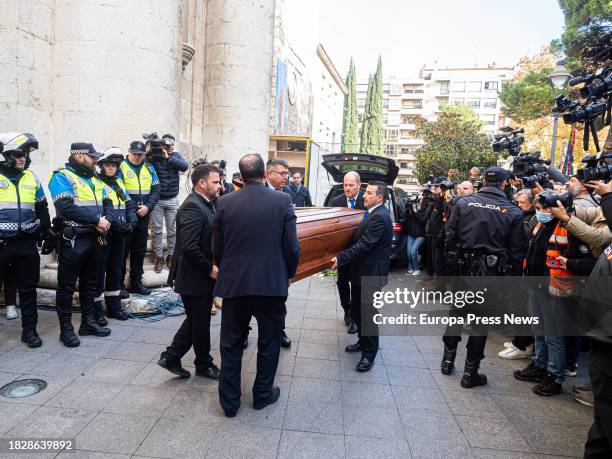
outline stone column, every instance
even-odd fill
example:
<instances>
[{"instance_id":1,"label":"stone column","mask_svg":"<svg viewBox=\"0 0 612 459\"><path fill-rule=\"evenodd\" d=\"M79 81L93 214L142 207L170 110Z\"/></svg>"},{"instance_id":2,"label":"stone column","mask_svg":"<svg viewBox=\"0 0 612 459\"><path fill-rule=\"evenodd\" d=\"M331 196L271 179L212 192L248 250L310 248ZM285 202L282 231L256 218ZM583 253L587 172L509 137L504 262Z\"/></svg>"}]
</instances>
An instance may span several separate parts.
<instances>
[{"instance_id":1,"label":"stone column","mask_svg":"<svg viewBox=\"0 0 612 459\"><path fill-rule=\"evenodd\" d=\"M32 155L32 169L42 181L47 181L51 168L52 137L51 114L53 104L50 77L52 70L53 14L53 0L39 0L26 2L18 0L0 0L0 56L3 56L0 74L0 132L29 132L35 135L39 141L40 149Z\"/></svg>"},{"instance_id":2,"label":"stone column","mask_svg":"<svg viewBox=\"0 0 612 459\"><path fill-rule=\"evenodd\" d=\"M257 152L267 158L269 129L270 95L273 47L275 0L208 0L206 13L204 122L203 135L204 152L208 154L209 159L227 159L229 174L237 171L238 160L246 153Z\"/></svg>"},{"instance_id":3,"label":"stone column","mask_svg":"<svg viewBox=\"0 0 612 459\"><path fill-rule=\"evenodd\" d=\"M58 162L64 161L71 141L91 141L99 149L114 146L127 150L130 140L141 139L142 133L156 131L161 135L166 132L177 133L180 123L181 41L181 0L166 0L162 1L144 0L139 2L110 0L67 1L55 1L55 30L53 86L54 109L53 114L54 147Z\"/></svg>"}]
</instances>

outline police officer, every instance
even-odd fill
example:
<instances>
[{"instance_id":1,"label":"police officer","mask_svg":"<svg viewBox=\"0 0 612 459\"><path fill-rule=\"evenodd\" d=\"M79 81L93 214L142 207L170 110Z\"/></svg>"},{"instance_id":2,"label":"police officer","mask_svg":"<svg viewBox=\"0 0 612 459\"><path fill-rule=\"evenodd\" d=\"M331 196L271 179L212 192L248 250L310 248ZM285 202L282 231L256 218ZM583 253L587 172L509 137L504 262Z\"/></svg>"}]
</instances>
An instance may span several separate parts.
<instances>
[{"instance_id":1,"label":"police officer","mask_svg":"<svg viewBox=\"0 0 612 459\"><path fill-rule=\"evenodd\" d=\"M10 266L14 271L16 283L19 293L23 328L21 340L31 348L39 347L43 344L36 331L37 319L37 298L36 289L40 272L40 258L37 248L37 241L41 235L46 242L44 252L49 253L53 250L52 245L54 238L50 228L50 218L46 198L40 181L28 168L30 164L30 153L38 148L38 141L31 133L0 133L0 144L3 148L2 154L3 160L0 164L0 279L4 279Z\"/></svg>"},{"instance_id":2,"label":"police officer","mask_svg":"<svg viewBox=\"0 0 612 459\"><path fill-rule=\"evenodd\" d=\"M504 191L510 176L510 171L497 167L491 167L485 171L484 185L476 194L459 198L456 203L446 229L446 259L451 261L451 274L470 276L495 276L510 272L520 273L524 252L522 211L508 200ZM487 327L473 327L473 331L468 340L464 374L460 384L464 387L469 388L486 384L486 376L478 373L479 363L483 359L487 335ZM452 372L458 344L461 339L461 326L448 326L443 338L444 352L440 371L447 376ZM452 260L461 260L453 264Z\"/></svg>"},{"instance_id":3,"label":"police officer","mask_svg":"<svg viewBox=\"0 0 612 459\"><path fill-rule=\"evenodd\" d=\"M161 189L159 180L154 167L145 160L147 146L141 141L133 141L130 145L127 159L121 162L119 178L123 180L131 199L135 204L138 221L127 242L127 249L130 259L130 292L143 295L149 295L152 291L142 284L143 267L148 237L148 230L150 214L160 198Z\"/></svg>"},{"instance_id":4,"label":"police officer","mask_svg":"<svg viewBox=\"0 0 612 459\"><path fill-rule=\"evenodd\" d=\"M120 164L124 159L123 151L116 147L106 149L98 162L100 172L99 177L108 186L107 191L113 204L114 219L111 225L111 231L107 233L102 265L99 275L95 301L94 305L97 323L103 326L109 325L104 317L102 300L105 300L107 309L107 317L124 321L130 318L122 308L120 294L122 286L122 275L125 263L126 240L130 232L138 222L134 202L130 198L122 179L118 177Z\"/></svg>"},{"instance_id":5,"label":"police officer","mask_svg":"<svg viewBox=\"0 0 612 459\"><path fill-rule=\"evenodd\" d=\"M79 335L109 336L111 330L98 324L95 319L94 301L105 240L105 235L111 226L113 213L112 203L108 196L105 184L95 175L95 166L101 154L89 143L72 143L69 159L65 166L53 172L49 184L49 189L54 201L57 217L55 221L56 227L61 236L60 241L58 267L58 288L56 296L56 306L60 324L60 339L66 347L79 347L80 341L74 332L71 321L72 300L77 280L79 281L79 298L82 314Z\"/></svg>"}]
</instances>

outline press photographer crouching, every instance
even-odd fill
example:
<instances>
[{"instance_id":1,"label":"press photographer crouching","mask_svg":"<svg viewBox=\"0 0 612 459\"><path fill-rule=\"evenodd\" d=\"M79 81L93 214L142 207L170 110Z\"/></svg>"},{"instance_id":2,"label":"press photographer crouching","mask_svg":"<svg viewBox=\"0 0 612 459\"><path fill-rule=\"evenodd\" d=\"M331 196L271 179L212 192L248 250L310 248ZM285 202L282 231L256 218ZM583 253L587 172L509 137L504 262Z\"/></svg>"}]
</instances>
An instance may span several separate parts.
<instances>
[{"instance_id":1,"label":"press photographer crouching","mask_svg":"<svg viewBox=\"0 0 612 459\"><path fill-rule=\"evenodd\" d=\"M535 330L535 354L532 361L526 368L514 372L515 378L522 381L537 382L532 391L538 395L547 396L561 393L568 363L576 364L578 345L576 341L567 341L563 334L576 322L577 304L577 293L585 276L589 275L595 263L595 259L588 244L565 226L569 220L566 208L572 208L572 195L568 193L560 195L550 189L537 194L534 201L538 223L533 230L529 243L525 265L525 276L548 278L548 284L529 291L530 303L534 317L539 317L539 325Z\"/></svg>"},{"instance_id":2,"label":"press photographer crouching","mask_svg":"<svg viewBox=\"0 0 612 459\"><path fill-rule=\"evenodd\" d=\"M148 139L149 153L149 160L156 170L160 185L160 197L151 214L152 245L155 255L154 271L160 273L165 265L170 270L176 242L176 216L179 205L178 198L180 179L180 173L187 171L189 165L179 152L174 151L175 139L171 134L164 134L160 140L154 132ZM163 233L164 221L165 219L167 246L167 258L163 259Z\"/></svg>"}]
</instances>

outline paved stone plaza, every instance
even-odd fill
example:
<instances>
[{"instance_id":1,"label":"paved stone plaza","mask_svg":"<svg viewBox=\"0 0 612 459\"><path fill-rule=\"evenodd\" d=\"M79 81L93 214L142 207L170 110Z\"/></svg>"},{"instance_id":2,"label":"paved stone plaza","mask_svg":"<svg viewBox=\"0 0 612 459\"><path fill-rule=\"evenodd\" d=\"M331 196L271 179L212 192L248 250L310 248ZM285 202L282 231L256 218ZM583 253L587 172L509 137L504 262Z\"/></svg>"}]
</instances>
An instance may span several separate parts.
<instances>
[{"instance_id":1,"label":"paved stone plaza","mask_svg":"<svg viewBox=\"0 0 612 459\"><path fill-rule=\"evenodd\" d=\"M255 369L256 326L245 353L243 371L243 403L236 419L226 419L219 405L216 382L197 377L181 380L155 365L160 353L170 341L183 318L171 318L155 323L133 320L122 322L111 320L112 335L107 338L84 337L79 348L67 349L59 342L56 313L40 311L39 332L45 344L32 351L20 342L20 321L0 319L0 386L19 378L36 377L48 381L48 389L23 400L0 399L0 437L75 438L78 454L63 452L57 457L149 457L172 458L199 457L402 457L523 457L582 456L584 442L592 419L592 410L572 401L571 384L583 381L586 364L582 358L579 378L569 378L563 395L545 399L531 393L532 384L515 381L511 371L525 365L525 361L503 361L496 357L503 339L490 340L482 370L490 379L486 387L468 390L459 387L460 371L447 378L439 373L441 342L440 337L382 337L381 350L373 370L366 374L353 371L359 355L344 353L345 345L354 342L354 337L346 334L333 278L313 277L293 285L288 302L287 332L294 342L289 350L282 349L276 383L282 388L280 402L261 411L253 411L250 391ZM219 365L220 314L212 319L213 355ZM183 364L193 371L193 353L184 358ZM462 366L464 353L462 345L457 361ZM19 457L1 451L0 457Z\"/></svg>"}]
</instances>

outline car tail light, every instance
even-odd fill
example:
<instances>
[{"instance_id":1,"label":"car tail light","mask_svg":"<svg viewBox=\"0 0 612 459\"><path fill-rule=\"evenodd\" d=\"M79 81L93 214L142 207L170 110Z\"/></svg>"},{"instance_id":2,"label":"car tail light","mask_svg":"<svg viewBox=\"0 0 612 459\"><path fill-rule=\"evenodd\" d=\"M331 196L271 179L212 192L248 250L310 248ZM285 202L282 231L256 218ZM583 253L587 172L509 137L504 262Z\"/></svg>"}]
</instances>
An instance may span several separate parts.
<instances>
[{"instance_id":1,"label":"car tail light","mask_svg":"<svg viewBox=\"0 0 612 459\"><path fill-rule=\"evenodd\" d=\"M393 223L393 232L401 232L402 230L402 225L399 223Z\"/></svg>"}]
</instances>

